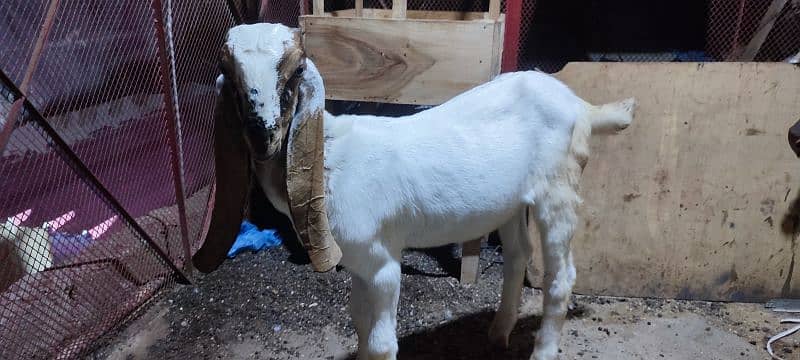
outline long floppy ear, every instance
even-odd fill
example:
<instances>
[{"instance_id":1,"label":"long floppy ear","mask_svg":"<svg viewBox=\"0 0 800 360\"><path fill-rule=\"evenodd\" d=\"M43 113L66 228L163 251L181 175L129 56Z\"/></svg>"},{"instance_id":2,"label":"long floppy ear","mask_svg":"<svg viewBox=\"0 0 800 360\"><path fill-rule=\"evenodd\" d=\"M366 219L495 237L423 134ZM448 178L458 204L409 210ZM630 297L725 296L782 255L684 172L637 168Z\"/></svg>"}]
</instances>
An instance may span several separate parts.
<instances>
[{"instance_id":1,"label":"long floppy ear","mask_svg":"<svg viewBox=\"0 0 800 360\"><path fill-rule=\"evenodd\" d=\"M239 232L244 215L244 207L249 191L251 175L249 164L249 152L243 139L244 135L243 123L236 106L236 100L231 86L223 86L217 98L217 102L215 111L214 132L215 191L213 201L208 202L213 205L210 223L204 238L204 243L192 259L194 266L200 271L206 273L213 271L224 261Z\"/></svg>"},{"instance_id":2,"label":"long floppy ear","mask_svg":"<svg viewBox=\"0 0 800 360\"><path fill-rule=\"evenodd\" d=\"M289 130L287 146L287 187L293 223L299 239L308 252L313 270L324 273L336 266L340 261L342 254L331 233L328 221L325 198L324 153L324 89L321 77L312 61L307 59L306 68L299 86L297 111Z\"/></svg>"}]
</instances>

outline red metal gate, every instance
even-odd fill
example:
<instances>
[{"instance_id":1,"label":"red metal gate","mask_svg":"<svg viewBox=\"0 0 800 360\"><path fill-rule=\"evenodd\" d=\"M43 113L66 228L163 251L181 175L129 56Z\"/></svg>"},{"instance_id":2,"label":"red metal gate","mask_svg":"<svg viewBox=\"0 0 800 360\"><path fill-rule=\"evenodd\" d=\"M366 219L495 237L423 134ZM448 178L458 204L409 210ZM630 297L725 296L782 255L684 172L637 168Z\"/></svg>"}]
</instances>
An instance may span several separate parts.
<instances>
[{"instance_id":1,"label":"red metal gate","mask_svg":"<svg viewBox=\"0 0 800 360\"><path fill-rule=\"evenodd\" d=\"M213 179L212 118L218 49L233 20L227 1L184 1L118 2L73 0L7 0L0 4L0 226L0 358L73 358L84 352L97 338L129 316L160 289L183 276L182 271L190 255L200 246Z\"/></svg>"}]
</instances>

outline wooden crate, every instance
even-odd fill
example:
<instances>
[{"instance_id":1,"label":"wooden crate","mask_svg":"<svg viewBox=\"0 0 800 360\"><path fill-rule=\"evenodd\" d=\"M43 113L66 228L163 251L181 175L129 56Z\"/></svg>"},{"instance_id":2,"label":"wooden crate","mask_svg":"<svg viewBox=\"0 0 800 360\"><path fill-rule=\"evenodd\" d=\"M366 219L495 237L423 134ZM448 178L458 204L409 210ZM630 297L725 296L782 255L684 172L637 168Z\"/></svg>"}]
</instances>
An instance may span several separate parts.
<instances>
[{"instance_id":1,"label":"wooden crate","mask_svg":"<svg viewBox=\"0 0 800 360\"><path fill-rule=\"evenodd\" d=\"M406 10L406 0L396 0L391 10L363 9L363 0L356 0L355 9L323 13L323 0L314 0L313 15L300 16L305 51L322 73L328 99L429 105L441 104L459 93L490 80L499 73L503 44L504 16L500 14L500 0L491 0L489 12L455 12Z\"/></svg>"}]
</instances>

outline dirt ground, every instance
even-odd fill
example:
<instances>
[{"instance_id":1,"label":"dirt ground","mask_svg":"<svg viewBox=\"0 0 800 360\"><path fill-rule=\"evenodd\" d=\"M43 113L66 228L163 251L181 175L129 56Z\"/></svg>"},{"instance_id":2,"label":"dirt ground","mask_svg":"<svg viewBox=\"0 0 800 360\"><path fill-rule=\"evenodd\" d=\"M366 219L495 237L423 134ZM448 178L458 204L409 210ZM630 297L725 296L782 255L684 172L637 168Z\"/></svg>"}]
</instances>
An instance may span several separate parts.
<instances>
[{"instance_id":1,"label":"dirt ground","mask_svg":"<svg viewBox=\"0 0 800 360\"><path fill-rule=\"evenodd\" d=\"M309 266L290 261L290 254L283 246L254 254L242 254L224 264L215 272L200 278L194 286L176 286L157 301L138 319L111 336L88 359L350 359L355 350L355 336L347 308L349 276L344 270L323 274L313 273ZM575 296L573 309L563 331L561 359L769 359L765 349L766 338L786 328L778 319L792 315L767 312L761 304L730 304L665 300ZM480 283L471 286L461 285L457 278L459 262L450 248L406 252L404 258L402 291L399 313L400 359L527 359L532 352L533 334L538 325L542 297L538 290L525 287L521 319L512 335L510 350L505 351L491 348L486 340L489 323L499 300L502 274L502 257L493 246L482 249ZM800 359L800 334L775 344L776 353L786 359Z\"/></svg>"}]
</instances>

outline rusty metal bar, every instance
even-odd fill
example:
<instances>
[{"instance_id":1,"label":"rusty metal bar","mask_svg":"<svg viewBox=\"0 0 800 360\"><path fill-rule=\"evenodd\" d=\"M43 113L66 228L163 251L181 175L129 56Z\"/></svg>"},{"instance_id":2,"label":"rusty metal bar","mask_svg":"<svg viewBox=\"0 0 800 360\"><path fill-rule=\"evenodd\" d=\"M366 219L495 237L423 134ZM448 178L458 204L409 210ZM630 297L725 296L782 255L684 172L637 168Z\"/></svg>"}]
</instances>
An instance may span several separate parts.
<instances>
[{"instance_id":1,"label":"rusty metal bar","mask_svg":"<svg viewBox=\"0 0 800 360\"><path fill-rule=\"evenodd\" d=\"M42 26L33 49L21 83L19 87L20 95L16 102L12 106L6 118L6 121L0 134L0 155L2 155L14 129L24 100L34 73L37 67L55 19L60 0L51 0L48 7Z\"/></svg>"},{"instance_id":2,"label":"rusty metal bar","mask_svg":"<svg viewBox=\"0 0 800 360\"><path fill-rule=\"evenodd\" d=\"M2 130L0 130L0 155L1 157L15 127L24 101L24 97L20 97L15 100L12 105L7 116L4 124Z\"/></svg>"},{"instance_id":3,"label":"rusty metal bar","mask_svg":"<svg viewBox=\"0 0 800 360\"><path fill-rule=\"evenodd\" d=\"M123 262L115 258L103 258L100 259L75 263L64 265L50 267L43 270L44 271L53 271L63 269L75 268L90 265L108 264L124 278L136 286L146 285L147 281L137 278Z\"/></svg>"},{"instance_id":4,"label":"rusty metal bar","mask_svg":"<svg viewBox=\"0 0 800 360\"><path fill-rule=\"evenodd\" d=\"M29 63L22 81L20 85L20 89L23 94L27 92L30 82L37 67L46 42L53 25L56 15L60 0L51 0L48 6L47 12L43 24L32 53Z\"/></svg>"},{"instance_id":5,"label":"rusty metal bar","mask_svg":"<svg viewBox=\"0 0 800 360\"><path fill-rule=\"evenodd\" d=\"M523 0L507 0L506 6L505 30L503 55L501 61L501 72L512 72L518 70L519 43L521 32L521 23Z\"/></svg>"},{"instance_id":6,"label":"rusty metal bar","mask_svg":"<svg viewBox=\"0 0 800 360\"><path fill-rule=\"evenodd\" d=\"M22 106L28 112L28 116L38 125L51 140L49 144L69 167L81 177L89 187L93 191L117 213L121 216L124 221L155 251L157 256L163 260L172 271L176 272L179 282L190 283L189 279L185 276L182 270L177 267L152 238L148 235L110 192L89 169L56 131L44 118L39 112L23 95L1 68L0 70L0 81L14 96L16 100L22 100Z\"/></svg>"},{"instance_id":7,"label":"rusty metal bar","mask_svg":"<svg viewBox=\"0 0 800 360\"><path fill-rule=\"evenodd\" d=\"M184 256L184 268L191 272L191 248L188 231L187 213L184 198L184 188L183 157L180 127L180 118L174 58L174 50L172 43L171 29L172 25L171 6L170 0L166 0L168 7L166 17L163 10L163 4L161 0L152 0L151 4L157 42L158 55L161 78L162 91L164 99L167 134L175 191Z\"/></svg>"}]
</instances>

